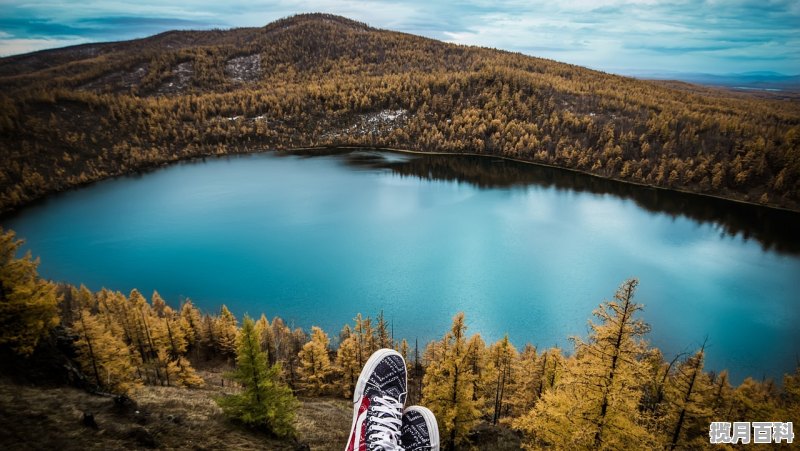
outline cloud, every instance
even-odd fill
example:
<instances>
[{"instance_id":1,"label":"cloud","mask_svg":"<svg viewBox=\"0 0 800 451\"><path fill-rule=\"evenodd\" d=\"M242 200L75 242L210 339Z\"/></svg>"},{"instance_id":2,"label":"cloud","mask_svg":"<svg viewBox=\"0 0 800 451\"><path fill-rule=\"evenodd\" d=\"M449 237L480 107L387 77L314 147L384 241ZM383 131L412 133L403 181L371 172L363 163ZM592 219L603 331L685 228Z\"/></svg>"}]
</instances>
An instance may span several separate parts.
<instances>
[{"instance_id":1,"label":"cloud","mask_svg":"<svg viewBox=\"0 0 800 451\"><path fill-rule=\"evenodd\" d=\"M137 2L86 0L79 2L47 1L22 3L0 0L4 12L0 22L0 54L10 54L19 50L23 41L59 44L66 42L131 39L172 29L201 29L264 25L279 18L302 12L323 12L343 15L377 27L413 33L461 44L477 45L521 52L608 71L665 70L726 73L765 70L787 73L800 73L800 59L796 58L800 42L800 2L793 0L580 0L569 2L555 2L548 0L457 0L450 2L423 0L394 1L386 0L212 0L141 0Z\"/></svg>"},{"instance_id":2,"label":"cloud","mask_svg":"<svg viewBox=\"0 0 800 451\"><path fill-rule=\"evenodd\" d=\"M8 39L0 35L0 57L26 53L53 48L83 44L91 41L83 38L67 39Z\"/></svg>"}]
</instances>

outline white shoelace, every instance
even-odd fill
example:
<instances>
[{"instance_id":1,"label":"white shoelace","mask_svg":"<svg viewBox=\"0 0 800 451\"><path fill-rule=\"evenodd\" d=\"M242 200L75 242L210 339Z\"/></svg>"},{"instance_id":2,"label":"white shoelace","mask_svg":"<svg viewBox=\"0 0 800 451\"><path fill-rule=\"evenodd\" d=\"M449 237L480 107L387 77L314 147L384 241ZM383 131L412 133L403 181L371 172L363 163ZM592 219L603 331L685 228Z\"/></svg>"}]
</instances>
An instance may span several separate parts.
<instances>
[{"instance_id":1,"label":"white shoelace","mask_svg":"<svg viewBox=\"0 0 800 451\"><path fill-rule=\"evenodd\" d=\"M382 397L376 397L372 399L374 403L369 407L373 411L372 422L367 427L368 449L373 450L403 451L400 445L400 430L402 422L402 412L403 406L398 399L387 395Z\"/></svg>"}]
</instances>

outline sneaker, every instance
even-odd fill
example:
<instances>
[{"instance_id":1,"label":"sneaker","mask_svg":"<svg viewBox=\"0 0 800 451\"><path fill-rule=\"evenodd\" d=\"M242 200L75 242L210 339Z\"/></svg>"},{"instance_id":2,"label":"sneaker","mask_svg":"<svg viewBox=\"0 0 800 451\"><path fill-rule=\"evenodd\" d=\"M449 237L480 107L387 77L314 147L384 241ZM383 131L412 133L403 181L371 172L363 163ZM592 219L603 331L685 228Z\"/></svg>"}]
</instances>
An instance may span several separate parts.
<instances>
[{"instance_id":1,"label":"sneaker","mask_svg":"<svg viewBox=\"0 0 800 451\"><path fill-rule=\"evenodd\" d=\"M393 450L402 451L400 444L400 434L403 406L406 399L407 385L406 363L399 353L390 349L379 349L369 358L360 375L354 391L354 412L350 435L345 451Z\"/></svg>"},{"instance_id":2,"label":"sneaker","mask_svg":"<svg viewBox=\"0 0 800 451\"><path fill-rule=\"evenodd\" d=\"M440 447L438 425L435 416L429 409L419 406L411 406L405 410L402 417L401 440L403 448L407 451L439 451Z\"/></svg>"}]
</instances>

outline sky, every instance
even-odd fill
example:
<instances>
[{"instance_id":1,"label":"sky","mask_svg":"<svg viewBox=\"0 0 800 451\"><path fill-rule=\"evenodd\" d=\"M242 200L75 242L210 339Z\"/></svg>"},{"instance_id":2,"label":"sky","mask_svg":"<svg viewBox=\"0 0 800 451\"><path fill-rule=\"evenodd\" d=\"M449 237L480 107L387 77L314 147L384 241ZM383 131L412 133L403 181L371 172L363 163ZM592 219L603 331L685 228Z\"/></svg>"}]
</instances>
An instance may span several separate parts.
<instances>
[{"instance_id":1,"label":"sky","mask_svg":"<svg viewBox=\"0 0 800 451\"><path fill-rule=\"evenodd\" d=\"M621 74L634 75L677 72L689 73L734 74L750 72L775 72L789 75L800 74L800 0L578 0L563 2L552 0L412 0L400 1L378 0L193 0L98 0L62 1L42 0L14 1L0 0L0 56L90 42L113 41L143 37L173 29L201 29L261 26L280 18L303 12L323 12L341 15L378 27L421 35L449 42L503 49Z\"/></svg>"}]
</instances>

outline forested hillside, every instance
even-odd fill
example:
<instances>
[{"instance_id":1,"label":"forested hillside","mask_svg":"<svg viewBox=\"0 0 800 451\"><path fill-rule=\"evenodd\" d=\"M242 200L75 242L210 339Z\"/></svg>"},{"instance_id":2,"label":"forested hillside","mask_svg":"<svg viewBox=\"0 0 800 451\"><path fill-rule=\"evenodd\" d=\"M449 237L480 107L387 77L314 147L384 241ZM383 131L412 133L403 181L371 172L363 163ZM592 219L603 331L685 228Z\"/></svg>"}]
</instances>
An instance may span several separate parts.
<instances>
[{"instance_id":1,"label":"forested hillside","mask_svg":"<svg viewBox=\"0 0 800 451\"><path fill-rule=\"evenodd\" d=\"M789 99L773 99L688 85L651 82L611 75L561 63L502 51L454 45L406 34L380 30L339 17L315 14L295 16L258 28L206 31L170 32L135 41L85 45L0 59L0 211L12 209L53 191L186 158L210 155L317 146L376 146L426 151L498 155L573 169L611 178L800 210L800 101Z\"/></svg>"}]
</instances>

